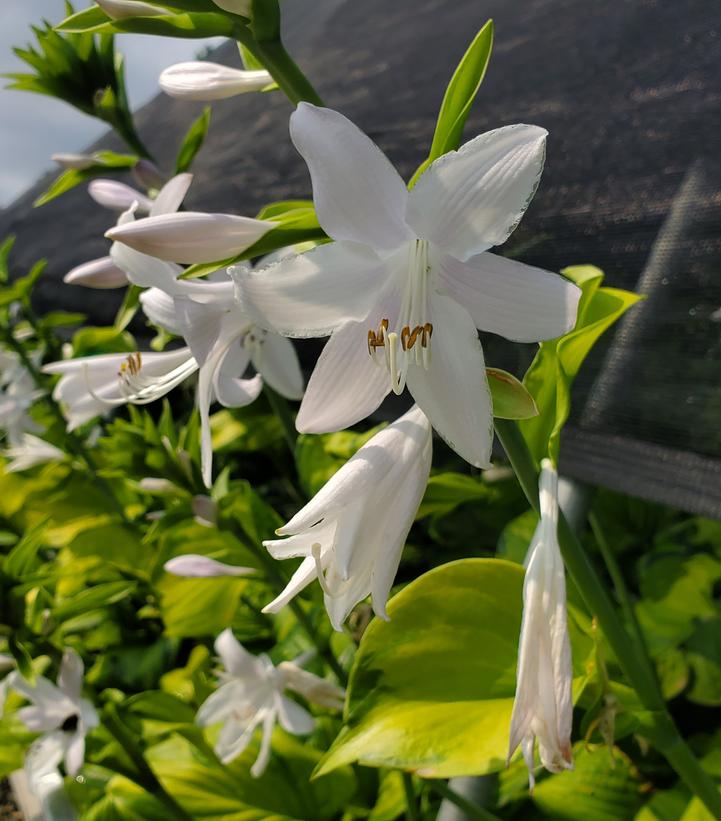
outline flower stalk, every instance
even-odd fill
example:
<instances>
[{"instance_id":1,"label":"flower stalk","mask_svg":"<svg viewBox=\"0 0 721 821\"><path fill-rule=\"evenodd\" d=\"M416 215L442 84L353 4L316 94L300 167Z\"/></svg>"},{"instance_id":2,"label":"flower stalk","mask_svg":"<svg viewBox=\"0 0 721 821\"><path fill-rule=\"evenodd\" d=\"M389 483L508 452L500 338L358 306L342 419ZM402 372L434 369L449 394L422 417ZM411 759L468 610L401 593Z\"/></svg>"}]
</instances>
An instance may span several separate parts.
<instances>
[{"instance_id":1,"label":"flower stalk","mask_svg":"<svg viewBox=\"0 0 721 821\"><path fill-rule=\"evenodd\" d=\"M715 817L721 819L721 796L713 780L703 769L683 739L668 712L653 672L639 656L636 644L628 635L601 580L562 513L559 520L558 536L565 564L589 609L597 619L629 683L636 692L646 711L643 729L680 777ZM535 510L539 509L538 486L538 473L532 456L517 424L511 421L495 419L495 429L527 499Z\"/></svg>"}]
</instances>

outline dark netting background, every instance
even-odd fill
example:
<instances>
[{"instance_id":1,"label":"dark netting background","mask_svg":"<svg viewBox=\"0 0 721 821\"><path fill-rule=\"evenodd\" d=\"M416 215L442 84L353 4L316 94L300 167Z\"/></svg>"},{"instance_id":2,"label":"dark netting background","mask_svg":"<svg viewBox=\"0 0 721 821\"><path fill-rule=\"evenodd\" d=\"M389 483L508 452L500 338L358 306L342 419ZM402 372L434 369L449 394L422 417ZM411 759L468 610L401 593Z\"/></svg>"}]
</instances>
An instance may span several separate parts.
<instances>
[{"instance_id":1,"label":"dark netting background","mask_svg":"<svg viewBox=\"0 0 721 821\"><path fill-rule=\"evenodd\" d=\"M285 0L289 45L329 105L341 109L382 146L407 179L425 155L446 81L474 33L489 16L496 21L496 45L490 69L466 131L466 136L511 122L532 122L550 131L546 169L537 197L505 251L529 263L557 270L571 264L592 263L606 270L608 285L642 290L648 297L595 352L576 383L572 424L564 435L562 469L574 477L721 517L721 16L716 0L606 0L327 0ZM196 180L187 204L194 208L251 213L266 201L309 195L308 173L286 137L290 104L276 94L241 97L215 105L211 136L196 166ZM46 254L52 263L40 294L41 308L84 309L95 322L112 322L117 296L59 285L61 277L72 265L107 252L102 235L112 219L78 190L35 212L30 205L47 180L0 215L0 233L17 232L20 266ZM181 134L200 107L159 97L140 116L142 136L169 168ZM519 372L533 353L486 339L488 362ZM213 58L237 65L235 47L228 43Z\"/></svg>"}]
</instances>

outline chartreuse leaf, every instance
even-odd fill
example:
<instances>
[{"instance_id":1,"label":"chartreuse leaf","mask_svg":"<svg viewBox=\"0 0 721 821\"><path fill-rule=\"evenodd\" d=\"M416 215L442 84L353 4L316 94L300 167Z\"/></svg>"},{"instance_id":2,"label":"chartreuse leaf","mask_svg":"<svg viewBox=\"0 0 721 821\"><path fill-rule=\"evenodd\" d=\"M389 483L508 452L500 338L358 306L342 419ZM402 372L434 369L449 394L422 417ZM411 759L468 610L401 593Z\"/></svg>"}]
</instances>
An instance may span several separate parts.
<instances>
[{"instance_id":1,"label":"chartreuse leaf","mask_svg":"<svg viewBox=\"0 0 721 821\"><path fill-rule=\"evenodd\" d=\"M253 778L249 771L258 753L258 738L237 758L228 765L199 757L188 742L176 736L150 749L147 754L151 765L163 786L194 819L213 819L217 821L249 821L297 819L330 820L338 817L355 792L355 778L349 769L316 781L310 781L310 776L320 757L320 751L277 730L273 738L273 752L266 770L260 778Z\"/></svg>"},{"instance_id":2,"label":"chartreuse leaf","mask_svg":"<svg viewBox=\"0 0 721 821\"><path fill-rule=\"evenodd\" d=\"M486 368L486 372L493 402L493 415L497 418L518 420L531 418L539 414L533 398L521 382L513 375L503 370L495 368Z\"/></svg>"},{"instance_id":3,"label":"chartreuse leaf","mask_svg":"<svg viewBox=\"0 0 721 821\"><path fill-rule=\"evenodd\" d=\"M99 27L111 22L111 18L96 4L91 7L75 13L71 15L54 28L58 31L76 33L91 32L95 30Z\"/></svg>"},{"instance_id":4,"label":"chartreuse leaf","mask_svg":"<svg viewBox=\"0 0 721 821\"><path fill-rule=\"evenodd\" d=\"M572 384L584 360L602 334L642 297L636 294L615 288L601 288L604 273L593 265L568 267L561 272L578 285L582 292L575 329L563 337L543 342L524 378L523 383L533 397L539 410L539 416L520 422L521 430L535 458L539 461L547 455L557 462L560 442L560 432L570 413Z\"/></svg>"},{"instance_id":5,"label":"chartreuse leaf","mask_svg":"<svg viewBox=\"0 0 721 821\"><path fill-rule=\"evenodd\" d=\"M465 559L437 567L409 584L388 603L389 622L375 618L364 634L351 672L344 718L345 725L316 772L322 775L350 763L411 770L422 776L436 778L494 772L504 767L508 748L508 731L515 688L516 657L521 617L523 571L520 566L496 559ZM577 649L573 661L582 672L585 649Z\"/></svg>"},{"instance_id":6,"label":"chartreuse leaf","mask_svg":"<svg viewBox=\"0 0 721 821\"><path fill-rule=\"evenodd\" d=\"M195 157L202 146L207 134L210 125L211 117L211 108L207 105L198 119L191 125L184 138L177 155L176 162L175 173L178 174L185 172L190 168Z\"/></svg>"},{"instance_id":7,"label":"chartreuse leaf","mask_svg":"<svg viewBox=\"0 0 721 821\"><path fill-rule=\"evenodd\" d=\"M485 75L492 51L494 30L492 19L488 20L480 30L465 53L448 84L439 113L434 136L428 158L415 173L409 184L411 188L423 172L434 160L446 153L457 149L460 143L464 126L471 107Z\"/></svg>"},{"instance_id":8,"label":"chartreuse leaf","mask_svg":"<svg viewBox=\"0 0 721 821\"><path fill-rule=\"evenodd\" d=\"M150 17L141 17L117 19L98 26L91 30L101 33L110 33L114 32L147 34L159 36L187 38L193 39L220 36L233 37L235 30L235 26L232 20L220 13L207 12L197 13L187 13L169 14Z\"/></svg>"}]
</instances>

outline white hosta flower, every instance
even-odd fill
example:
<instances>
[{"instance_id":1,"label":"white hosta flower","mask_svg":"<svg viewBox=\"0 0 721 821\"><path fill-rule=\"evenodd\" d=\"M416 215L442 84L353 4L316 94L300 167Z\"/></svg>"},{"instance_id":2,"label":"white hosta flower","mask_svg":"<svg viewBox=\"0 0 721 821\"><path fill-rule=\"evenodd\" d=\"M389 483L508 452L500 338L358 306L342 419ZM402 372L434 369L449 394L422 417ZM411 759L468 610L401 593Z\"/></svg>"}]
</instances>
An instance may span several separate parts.
<instances>
[{"instance_id":1,"label":"white hosta flower","mask_svg":"<svg viewBox=\"0 0 721 821\"><path fill-rule=\"evenodd\" d=\"M197 554L184 554L168 560L164 565L165 571L177 576L191 578L202 578L226 576L242 576L256 573L255 569L246 567L230 565L220 562L209 557Z\"/></svg>"},{"instance_id":2,"label":"white hosta flower","mask_svg":"<svg viewBox=\"0 0 721 821\"><path fill-rule=\"evenodd\" d=\"M276 720L287 732L297 735L306 735L314 729L314 719L306 710L282 694L287 687L320 705L335 709L342 707L344 695L342 690L286 661L276 668L266 655L254 656L248 653L234 637L231 630L227 629L216 638L215 648L225 668L220 677L220 687L202 704L195 721L202 727L223 723L215 748L223 764L232 761L246 749L258 727L262 727L262 738L259 754L251 769L251 774L258 778L265 770L270 758L272 733Z\"/></svg>"},{"instance_id":3,"label":"white hosta flower","mask_svg":"<svg viewBox=\"0 0 721 821\"><path fill-rule=\"evenodd\" d=\"M140 252L163 260L187 264L210 262L234 257L248 249L278 223L229 214L214 214L188 211L180 213L152 216L112 228L105 235L108 239L125 244Z\"/></svg>"},{"instance_id":4,"label":"white hosta flower","mask_svg":"<svg viewBox=\"0 0 721 821\"><path fill-rule=\"evenodd\" d=\"M148 288L141 296L141 303L146 314L151 321L173 333L184 337L200 368L197 395L197 403L201 420L201 457L203 480L210 487L212 475L212 447L210 425L210 407L214 400L226 407L242 407L251 403L258 397L264 382L287 399L299 400L303 394L303 379L295 349L287 339L254 325L233 298L234 288L232 281L206 281L177 279L183 270L176 265L156 259L116 242L110 253L118 266L123 269L134 284ZM247 379L241 378L250 364L257 371L256 376ZM132 226L132 214L125 214L122 227Z\"/></svg>"},{"instance_id":5,"label":"white hosta flower","mask_svg":"<svg viewBox=\"0 0 721 821\"><path fill-rule=\"evenodd\" d=\"M3 468L6 473L23 471L40 464L55 461L62 461L65 457L65 453L57 447L38 437L31 434L24 433L20 443L7 448L2 455L10 460Z\"/></svg>"},{"instance_id":6,"label":"white hosta flower","mask_svg":"<svg viewBox=\"0 0 721 821\"><path fill-rule=\"evenodd\" d=\"M160 353L105 354L60 361L44 365L43 372L62 375L53 392L53 396L61 405L70 431L118 406L129 403L136 404L147 404L163 396L198 370L198 365L188 347Z\"/></svg>"},{"instance_id":7,"label":"white hosta flower","mask_svg":"<svg viewBox=\"0 0 721 821\"><path fill-rule=\"evenodd\" d=\"M168 13L165 9L160 8L138 0L96 0L97 5L101 7L106 13L110 17L114 19L120 19L139 16L153 16Z\"/></svg>"},{"instance_id":8,"label":"white hosta flower","mask_svg":"<svg viewBox=\"0 0 721 821\"><path fill-rule=\"evenodd\" d=\"M370 594L375 614L387 620L386 602L396 574L405 542L427 484L432 454L431 426L425 415L417 406L371 438L277 534L290 538L263 542L275 559L305 557L303 561L280 596L264 608L263 612L276 612L317 578L324 592L324 602L333 627L338 631L353 607Z\"/></svg>"},{"instance_id":9,"label":"white hosta flower","mask_svg":"<svg viewBox=\"0 0 721 821\"><path fill-rule=\"evenodd\" d=\"M36 386L34 379L14 352L0 351L0 429L5 431L8 443L12 446L22 445L23 437L26 433L38 433L43 429L29 416L29 411L34 403L45 393ZM33 356L34 360L39 361L39 354Z\"/></svg>"},{"instance_id":10,"label":"white hosta flower","mask_svg":"<svg viewBox=\"0 0 721 821\"><path fill-rule=\"evenodd\" d=\"M271 76L266 70L241 70L214 63L202 61L193 61L176 64L167 68L160 74L159 83L162 90L171 97L197 101L210 101L223 99L249 92L259 91L274 82Z\"/></svg>"},{"instance_id":11,"label":"white hosta flower","mask_svg":"<svg viewBox=\"0 0 721 821\"><path fill-rule=\"evenodd\" d=\"M488 253L487 249L505 242L521 218L536 189L543 166L546 130L530 125L509 126L485 133L433 162L410 192L382 152L343 115L303 102L291 117L291 138L309 167L317 216L326 233L336 241L242 278L239 295L259 323L290 337L331 336L315 368L296 422L301 432L330 432L350 426L372 413L391 390L399 394L406 386L442 437L466 460L480 468L489 466L492 438L492 405L477 328L518 341L538 341L562 335L574 326L580 289L560 276Z\"/></svg>"},{"instance_id":12,"label":"white hosta flower","mask_svg":"<svg viewBox=\"0 0 721 821\"><path fill-rule=\"evenodd\" d=\"M116 266L110 255L83 263L73 268L63 278L63 283L98 289L114 289L127 286L128 282L127 277L123 271Z\"/></svg>"},{"instance_id":13,"label":"white hosta flower","mask_svg":"<svg viewBox=\"0 0 721 821\"><path fill-rule=\"evenodd\" d=\"M251 18L251 0L213 0L216 6L223 10L227 11L234 14L241 15L247 18Z\"/></svg>"},{"instance_id":14,"label":"white hosta flower","mask_svg":"<svg viewBox=\"0 0 721 821\"><path fill-rule=\"evenodd\" d=\"M51 156L52 160L65 169L84 170L89 168L97 164L97 160L95 156L91 155L71 153L56 153Z\"/></svg>"},{"instance_id":15,"label":"white hosta flower","mask_svg":"<svg viewBox=\"0 0 721 821\"><path fill-rule=\"evenodd\" d=\"M43 677L38 677L33 685L16 672L11 674L8 686L31 701L32 705L19 710L17 715L29 730L44 734L33 745L29 754L34 762L34 768L38 770L54 769L63 758L68 775L75 776L83 765L86 733L99 724L98 716L92 704L81 695L83 680L83 662L74 650L67 650L63 657L56 685Z\"/></svg>"},{"instance_id":16,"label":"white hosta flower","mask_svg":"<svg viewBox=\"0 0 721 821\"><path fill-rule=\"evenodd\" d=\"M125 183L109 179L97 179L90 182L87 189L90 196L97 204L114 211L123 212L129 209L135 203L140 210L149 212L152 207L153 201L145 195Z\"/></svg>"},{"instance_id":17,"label":"white hosta flower","mask_svg":"<svg viewBox=\"0 0 721 821\"><path fill-rule=\"evenodd\" d=\"M539 481L539 494L541 518L533 537L526 560L526 573L523 593L524 605L519 647L516 693L511 721L509 759L520 743L529 772L530 787L534 785L534 748L537 740L541 762L546 769L555 773L572 768L571 736L572 718L572 674L570 642L567 625L565 578L563 562L557 538L558 508L557 473L550 460L544 460Z\"/></svg>"}]
</instances>

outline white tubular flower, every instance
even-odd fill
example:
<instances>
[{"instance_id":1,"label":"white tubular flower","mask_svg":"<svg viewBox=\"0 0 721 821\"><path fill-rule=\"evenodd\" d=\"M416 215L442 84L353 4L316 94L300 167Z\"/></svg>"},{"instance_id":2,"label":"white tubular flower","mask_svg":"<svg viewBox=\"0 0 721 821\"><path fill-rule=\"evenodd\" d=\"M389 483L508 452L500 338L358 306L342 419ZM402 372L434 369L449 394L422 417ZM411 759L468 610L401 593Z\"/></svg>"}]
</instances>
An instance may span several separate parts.
<instances>
[{"instance_id":1,"label":"white tubular flower","mask_svg":"<svg viewBox=\"0 0 721 821\"><path fill-rule=\"evenodd\" d=\"M65 169L84 170L96 165L97 161L94 155L79 154L71 153L56 153L51 156L52 160Z\"/></svg>"},{"instance_id":2,"label":"white tubular flower","mask_svg":"<svg viewBox=\"0 0 721 821\"><path fill-rule=\"evenodd\" d=\"M90 182L87 190L92 199L100 205L113 211L122 212L126 211L135 204L140 210L149 212L153 203L148 197L125 183L109 179L97 179Z\"/></svg>"},{"instance_id":3,"label":"white tubular flower","mask_svg":"<svg viewBox=\"0 0 721 821\"><path fill-rule=\"evenodd\" d=\"M191 375L199 368L188 347L160 353L105 354L60 361L44 365L43 372L62 375L53 392L54 399L61 404L70 431L118 406L128 403L137 404L147 404L163 396Z\"/></svg>"},{"instance_id":4,"label":"white tubular flower","mask_svg":"<svg viewBox=\"0 0 721 821\"><path fill-rule=\"evenodd\" d=\"M227 214L214 214L188 211L180 213L148 217L110 229L105 235L109 239L125 244L142 253L168 261L191 264L216 261L236 256L251 246L275 226L274 222Z\"/></svg>"},{"instance_id":5,"label":"white tubular flower","mask_svg":"<svg viewBox=\"0 0 721 821\"><path fill-rule=\"evenodd\" d=\"M251 0L213 0L216 6L225 11L235 14L243 16L247 18L251 18Z\"/></svg>"},{"instance_id":6,"label":"white tubular flower","mask_svg":"<svg viewBox=\"0 0 721 821\"><path fill-rule=\"evenodd\" d=\"M441 436L466 460L477 467L489 467L492 439L492 405L477 328L518 341L538 341L562 335L574 326L580 289L560 276L485 252L506 240L521 218L536 189L544 161L546 130L530 125L513 125L485 133L433 162L410 192L385 156L356 126L335 111L301 103L291 117L291 138L309 166L318 221L335 242L245 276L239 286L239 295L258 323L293 338L332 335L315 368L296 421L300 432L334 432L354 424L375 410L390 390L401 394L405 385Z\"/></svg>"},{"instance_id":7,"label":"white tubular flower","mask_svg":"<svg viewBox=\"0 0 721 821\"><path fill-rule=\"evenodd\" d=\"M544 460L539 482L539 494L541 518L532 540L526 560L526 573L523 593L524 605L519 647L516 693L511 720L509 759L520 743L529 773L530 788L534 786L534 748L537 740L542 765L551 772L557 773L572 768L571 736L572 720L572 675L570 642L567 625L565 576L557 535L558 517L557 472L549 460Z\"/></svg>"},{"instance_id":8,"label":"white tubular flower","mask_svg":"<svg viewBox=\"0 0 721 821\"><path fill-rule=\"evenodd\" d=\"M318 579L323 590L325 606L334 629L339 631L352 608L370 594L374 611L380 618L387 619L386 604L400 561L402 550L427 484L432 454L431 426L423 412L415 405L410 411L370 439L277 534L290 538L263 542L275 559L305 557L285 589L263 612L277 612L314 580Z\"/></svg>"},{"instance_id":9,"label":"white tubular flower","mask_svg":"<svg viewBox=\"0 0 721 821\"><path fill-rule=\"evenodd\" d=\"M318 696L320 705L336 707L343 702L344 694L342 690L307 672L300 670L290 663L283 663L277 669L266 655L254 656L248 653L233 635L231 629L227 629L216 638L215 648L226 670L220 677L221 685L202 705L196 717L196 723L203 727L222 723L223 727L216 742L215 751L223 764L232 761L246 749L258 727L262 727L262 738L259 754L250 771L253 777L259 777L265 770L270 759L272 731L277 720L287 732L297 735L306 735L314 729L314 719L305 709L282 694L288 685L311 701Z\"/></svg>"},{"instance_id":10,"label":"white tubular flower","mask_svg":"<svg viewBox=\"0 0 721 821\"><path fill-rule=\"evenodd\" d=\"M252 574L256 572L253 568L229 565L199 554L184 554L171 559L164 564L165 571L177 576L191 578L201 578L227 576L242 576Z\"/></svg>"},{"instance_id":11,"label":"white tubular flower","mask_svg":"<svg viewBox=\"0 0 721 821\"><path fill-rule=\"evenodd\" d=\"M21 438L21 442L6 449L3 455L10 460L4 467L6 473L23 471L40 464L55 461L61 461L66 457L64 452L46 441L26 432Z\"/></svg>"},{"instance_id":12,"label":"white tubular flower","mask_svg":"<svg viewBox=\"0 0 721 821\"><path fill-rule=\"evenodd\" d=\"M154 16L166 13L166 10L162 9L139 0L96 0L97 5L101 7L111 19L121 19L130 17L145 16Z\"/></svg>"},{"instance_id":13,"label":"white tubular flower","mask_svg":"<svg viewBox=\"0 0 721 821\"><path fill-rule=\"evenodd\" d=\"M83 263L73 268L63 278L63 283L98 289L114 289L127 286L128 280L124 272L117 267L110 256L107 256Z\"/></svg>"},{"instance_id":14,"label":"white tubular flower","mask_svg":"<svg viewBox=\"0 0 721 821\"><path fill-rule=\"evenodd\" d=\"M241 70L214 63L202 61L193 61L176 64L167 68L160 74L159 83L162 90L171 97L197 101L211 101L223 99L249 92L260 91L274 81L271 75L265 70Z\"/></svg>"},{"instance_id":15,"label":"white tubular flower","mask_svg":"<svg viewBox=\"0 0 721 821\"><path fill-rule=\"evenodd\" d=\"M39 433L43 429L29 416L29 411L33 404L45 393L36 387L33 377L25 368L17 355L13 352L6 353L0 350L0 429L5 431L8 443L12 446L21 446L25 433Z\"/></svg>"},{"instance_id":16,"label":"white tubular flower","mask_svg":"<svg viewBox=\"0 0 721 821\"><path fill-rule=\"evenodd\" d=\"M31 748L32 769L36 771L54 770L63 758L68 775L76 776L83 764L86 734L99 724L99 718L92 704L81 695L84 669L82 661L75 651L67 650L63 657L56 685L43 677L37 677L35 684L31 685L17 672L11 674L8 686L31 701L32 705L18 710L18 717L30 731L43 733Z\"/></svg>"}]
</instances>

